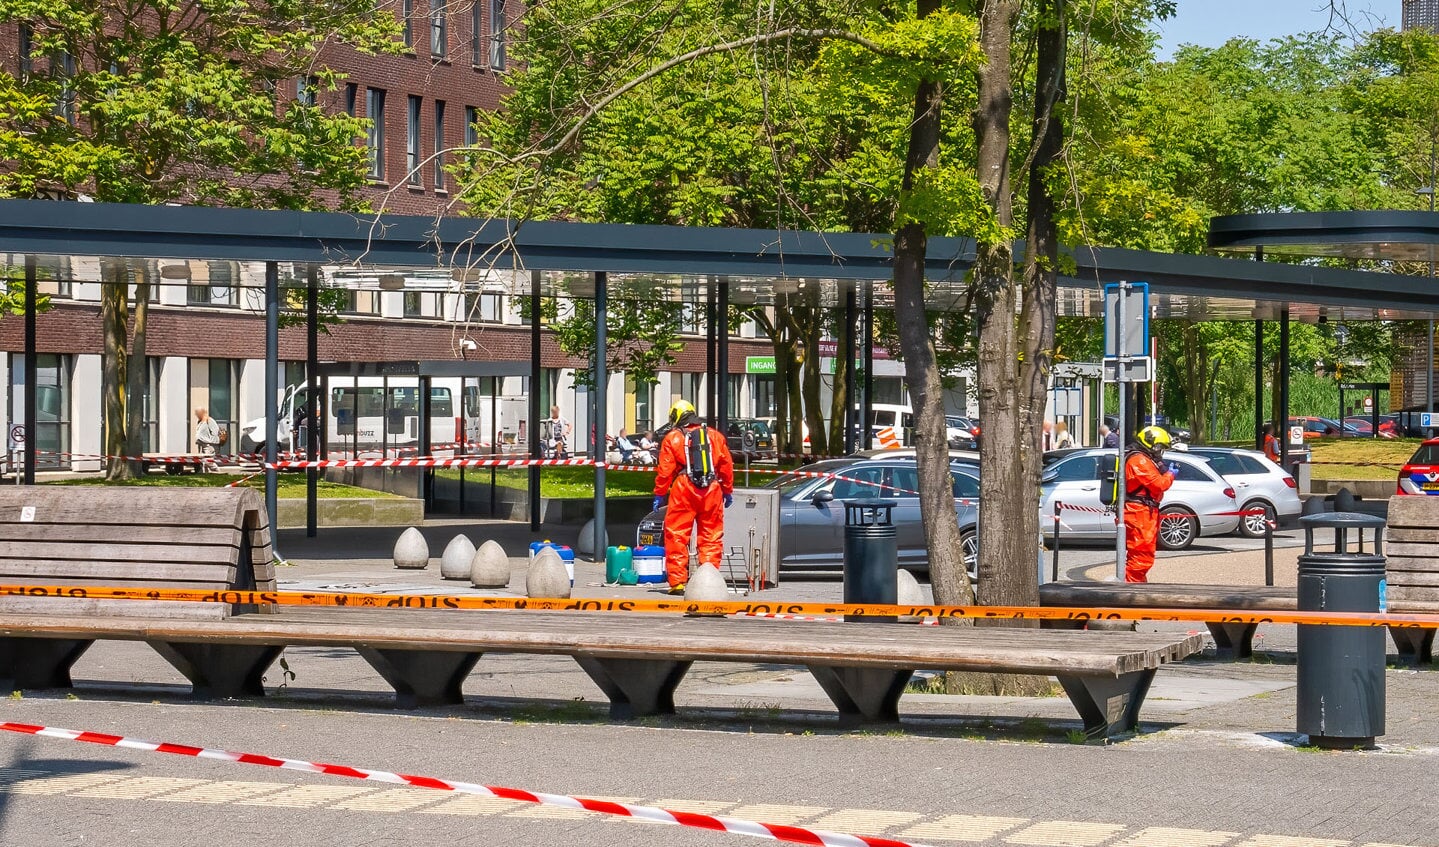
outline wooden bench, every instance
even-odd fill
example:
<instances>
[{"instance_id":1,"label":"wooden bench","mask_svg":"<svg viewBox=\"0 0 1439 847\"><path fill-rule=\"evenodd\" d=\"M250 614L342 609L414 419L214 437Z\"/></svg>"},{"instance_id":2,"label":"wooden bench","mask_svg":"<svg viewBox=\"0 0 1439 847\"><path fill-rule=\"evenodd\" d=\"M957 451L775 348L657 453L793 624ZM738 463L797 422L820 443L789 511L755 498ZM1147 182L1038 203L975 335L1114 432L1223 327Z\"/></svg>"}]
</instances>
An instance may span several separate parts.
<instances>
[{"instance_id":1,"label":"wooden bench","mask_svg":"<svg viewBox=\"0 0 1439 847\"><path fill-rule=\"evenodd\" d=\"M1217 609L1251 611L1297 611L1297 591L1292 587L1238 586L1154 583L1088 582L1050 582L1040 586L1040 605L1049 607ZM1252 643L1258 623L1208 622L1206 626L1214 639L1217 655L1222 658L1252 658ZM1043 621L1046 627L1058 629L1076 629L1085 627L1086 621Z\"/></svg>"},{"instance_id":2,"label":"wooden bench","mask_svg":"<svg viewBox=\"0 0 1439 847\"><path fill-rule=\"evenodd\" d=\"M400 707L462 702L462 681L485 652L570 655L609 698L612 716L621 719L674 712L674 692L694 660L802 665L810 670L847 722L898 720L897 704L915 668L1057 676L1092 739L1135 730L1142 702L1158 667L1199 651L1201 636L1123 632L1089 632L700 618L629 613L494 611L428 611L399 608L286 608L277 614L174 620L115 617L85 618L30 614L0 614L0 636L19 646L14 649L43 655L45 641L129 640L147 642L168 659L177 653L188 657L190 669L182 668L198 696L261 695L263 672L285 646L352 647L395 689Z\"/></svg>"},{"instance_id":3,"label":"wooden bench","mask_svg":"<svg viewBox=\"0 0 1439 847\"><path fill-rule=\"evenodd\" d=\"M155 488L140 486L0 486L0 584L64 587L83 595L84 585L166 587L203 590L245 589L272 590L275 584L268 520L260 498L254 490L239 488ZM102 600L83 597L46 598L0 595L0 615L79 616L96 622L107 618L220 620L232 615L269 609L183 602ZM95 640L83 636L39 641L15 636L0 638L0 675L20 687L69 686L69 667ZM195 662L188 647L165 655L177 667Z\"/></svg>"},{"instance_id":4,"label":"wooden bench","mask_svg":"<svg viewBox=\"0 0 1439 847\"><path fill-rule=\"evenodd\" d=\"M1392 612L1425 613L1439 612L1439 497L1407 495L1390 497L1384 554L1386 558L1387 606ZM1389 627L1390 632L1402 658L1414 662L1432 662L1436 629Z\"/></svg>"}]
</instances>

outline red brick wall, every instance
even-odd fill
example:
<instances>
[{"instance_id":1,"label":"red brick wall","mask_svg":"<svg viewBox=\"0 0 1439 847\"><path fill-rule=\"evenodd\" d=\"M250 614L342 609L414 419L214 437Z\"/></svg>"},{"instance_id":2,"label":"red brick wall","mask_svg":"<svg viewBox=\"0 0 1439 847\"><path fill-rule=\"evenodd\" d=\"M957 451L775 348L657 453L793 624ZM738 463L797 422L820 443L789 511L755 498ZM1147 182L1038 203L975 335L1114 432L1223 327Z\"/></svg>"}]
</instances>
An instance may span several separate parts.
<instances>
[{"instance_id":1,"label":"red brick wall","mask_svg":"<svg viewBox=\"0 0 1439 847\"><path fill-rule=\"evenodd\" d=\"M466 330L449 324L418 321L355 318L333 327L319 338L319 356L322 361L396 361L460 359L456 347L463 336L474 340L479 348L466 354L472 359L491 361L529 361L530 333L528 327L473 325ZM255 359L264 358L264 324L262 316L247 312L151 307L147 340L147 355ZM51 310L37 316L37 350L42 353L99 354L102 350L102 332L98 306L60 302ZM768 342L731 341L729 352L729 373L744 373L746 356L773 354ZM14 353L23 352L23 318L7 315L0 319L0 349ZM690 341L678 355L673 371L702 372L705 366L705 345L702 339ZM283 360L304 360L305 336L302 326L281 329L279 354ZM542 334L541 361L544 367L574 367L582 363L564 356L548 333Z\"/></svg>"}]
</instances>

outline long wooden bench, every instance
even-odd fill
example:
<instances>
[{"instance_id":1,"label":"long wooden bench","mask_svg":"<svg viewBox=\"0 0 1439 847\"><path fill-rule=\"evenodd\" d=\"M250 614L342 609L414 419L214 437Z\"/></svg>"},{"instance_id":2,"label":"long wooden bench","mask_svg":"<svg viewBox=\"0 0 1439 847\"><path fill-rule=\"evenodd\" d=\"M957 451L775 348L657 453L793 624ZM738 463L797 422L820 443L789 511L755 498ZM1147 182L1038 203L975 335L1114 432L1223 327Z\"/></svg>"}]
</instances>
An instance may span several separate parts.
<instances>
[{"instance_id":1,"label":"long wooden bench","mask_svg":"<svg viewBox=\"0 0 1439 847\"><path fill-rule=\"evenodd\" d=\"M1388 609L1395 612L1426 613L1439 612L1439 497L1406 495L1390 497L1386 535L1386 593ZM1390 627L1390 633L1398 647L1401 658L1416 662L1432 662L1436 629Z\"/></svg>"},{"instance_id":2,"label":"long wooden bench","mask_svg":"<svg viewBox=\"0 0 1439 847\"><path fill-rule=\"evenodd\" d=\"M461 702L463 680L485 652L571 655L611 701L611 715L619 719L674 712L674 692L694 660L802 665L810 670L847 722L898 720L897 704L915 668L1056 676L1094 739L1136 729L1142 703L1158 666L1198 652L1201 636L1123 632L1068 632L1039 630L701 618L626 613L454 611L319 607L209 620L163 620L117 617L96 618L0 614L0 636L41 657L46 641L109 639L147 642L166 657L187 656L197 696L261 695L264 670L286 646L354 647L395 690L400 707Z\"/></svg>"},{"instance_id":3,"label":"long wooden bench","mask_svg":"<svg viewBox=\"0 0 1439 847\"><path fill-rule=\"evenodd\" d=\"M207 590L244 589L272 590L276 584L267 514L256 491L243 488L181 488L62 486L0 486L0 584L64 586L103 584ZM70 597L46 598L0 595L0 615L80 616L95 622L111 617L218 621L235 614L268 611L262 608L160 601L137 602ZM68 686L70 666L95 640L80 634L73 638L36 641L15 636L0 638L0 676L21 687ZM176 666L195 664L188 647L165 655Z\"/></svg>"},{"instance_id":4,"label":"long wooden bench","mask_svg":"<svg viewBox=\"0 0 1439 847\"><path fill-rule=\"evenodd\" d=\"M1238 586L1155 583L1086 582L1050 582L1039 587L1041 606L1088 608L1139 608L1214 609L1252 611L1297 611L1297 591L1292 587ZM1258 623L1208 622L1206 626L1214 639L1217 655L1222 658L1251 658L1253 651L1253 640ZM1085 627L1085 621L1044 621L1046 627L1058 629L1076 629Z\"/></svg>"}]
</instances>

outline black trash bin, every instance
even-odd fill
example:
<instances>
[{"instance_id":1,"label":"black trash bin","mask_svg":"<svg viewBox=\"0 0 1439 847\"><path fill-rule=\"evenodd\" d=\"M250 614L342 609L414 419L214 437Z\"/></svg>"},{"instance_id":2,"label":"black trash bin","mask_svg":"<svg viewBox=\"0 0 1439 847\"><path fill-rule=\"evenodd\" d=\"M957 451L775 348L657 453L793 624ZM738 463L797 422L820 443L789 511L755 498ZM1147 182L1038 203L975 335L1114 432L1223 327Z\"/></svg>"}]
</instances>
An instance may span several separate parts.
<instances>
[{"instance_id":1,"label":"black trash bin","mask_svg":"<svg viewBox=\"0 0 1439 847\"><path fill-rule=\"evenodd\" d=\"M1384 734L1385 700L1385 628L1376 626L1298 625L1297 731L1309 735L1310 743L1322 748L1345 749L1372 747L1376 737ZM1377 516L1358 513L1333 513L1304 516L1298 520L1305 531L1305 551L1298 559L1298 607L1301 611L1378 613L1384 609L1385 567L1381 537L1385 521ZM1315 550L1315 529L1332 528L1335 535L1334 550ZM1373 534L1366 552L1366 534Z\"/></svg>"},{"instance_id":2,"label":"black trash bin","mask_svg":"<svg viewBox=\"0 0 1439 847\"><path fill-rule=\"evenodd\" d=\"M897 531L891 520L895 501L873 498L856 498L845 501L843 588L844 603L893 604L897 602ZM898 618L891 616L847 615L846 621L895 622Z\"/></svg>"}]
</instances>

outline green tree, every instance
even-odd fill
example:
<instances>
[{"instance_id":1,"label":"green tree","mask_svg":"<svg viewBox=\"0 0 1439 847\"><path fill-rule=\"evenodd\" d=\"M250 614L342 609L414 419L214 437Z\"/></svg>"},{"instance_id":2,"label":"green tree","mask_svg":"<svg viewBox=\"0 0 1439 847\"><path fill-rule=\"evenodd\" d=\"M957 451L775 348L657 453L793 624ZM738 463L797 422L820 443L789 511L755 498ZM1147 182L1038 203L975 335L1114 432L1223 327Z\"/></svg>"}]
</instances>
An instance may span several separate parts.
<instances>
[{"instance_id":1,"label":"green tree","mask_svg":"<svg viewBox=\"0 0 1439 847\"><path fill-rule=\"evenodd\" d=\"M342 42L366 52L398 50L398 21L368 0L276 0L258 5L234 0L0 0L0 21L21 28L21 73L0 73L0 195L74 199L83 194L105 202L156 203L175 202L279 208L355 207L355 190L366 181L366 150L354 144L366 123L320 106L316 94L335 89L341 77L315 60L326 42ZM145 395L145 335L151 278L132 275L122 263L105 266L101 305L104 340L102 377L104 452L113 456L138 452L140 404L127 400ZM134 466L112 459L107 470L111 479L129 476Z\"/></svg>"}]
</instances>

